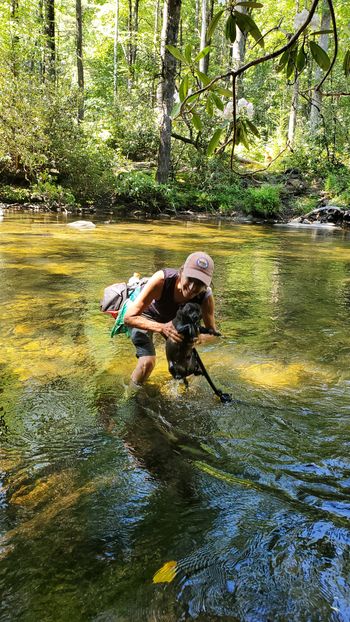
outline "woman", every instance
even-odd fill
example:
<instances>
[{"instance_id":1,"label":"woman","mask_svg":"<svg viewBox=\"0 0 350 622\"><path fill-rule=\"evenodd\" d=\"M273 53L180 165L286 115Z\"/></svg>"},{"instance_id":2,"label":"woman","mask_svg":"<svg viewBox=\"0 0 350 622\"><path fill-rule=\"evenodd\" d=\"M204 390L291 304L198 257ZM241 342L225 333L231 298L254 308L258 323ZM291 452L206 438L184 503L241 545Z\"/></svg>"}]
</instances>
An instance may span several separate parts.
<instances>
[{"instance_id":1,"label":"woman","mask_svg":"<svg viewBox=\"0 0 350 622\"><path fill-rule=\"evenodd\" d=\"M183 339L174 327L172 321L179 307L190 301L198 302L201 306L203 320L205 327L216 333L216 328L214 314L214 300L210 286L214 269L214 263L211 257L206 253L199 251L188 256L184 264L179 270L169 269L160 270L153 274L135 301L129 303L124 318L124 322L131 330L131 338L136 348L138 363L131 376L132 382L138 386L142 384L148 379L154 368L156 360L156 355L153 340L153 333L162 334L165 338L169 337L175 341L179 342Z\"/></svg>"}]
</instances>

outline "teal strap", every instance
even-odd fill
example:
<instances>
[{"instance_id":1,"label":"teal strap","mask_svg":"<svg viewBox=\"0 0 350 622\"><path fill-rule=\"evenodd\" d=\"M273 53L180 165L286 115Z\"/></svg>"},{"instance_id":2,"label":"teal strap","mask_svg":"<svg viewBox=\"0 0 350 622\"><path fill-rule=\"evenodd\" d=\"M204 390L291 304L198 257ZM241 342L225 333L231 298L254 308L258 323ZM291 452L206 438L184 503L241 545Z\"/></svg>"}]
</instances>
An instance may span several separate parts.
<instances>
[{"instance_id":1,"label":"teal strap","mask_svg":"<svg viewBox=\"0 0 350 622\"><path fill-rule=\"evenodd\" d=\"M128 307L129 301L134 301L138 295L141 291L142 287L140 286L135 289L131 294L129 298L124 302L120 310L117 318L113 326L111 333L111 337L121 334L125 334L130 338L131 331L129 327L125 326L124 321L125 314Z\"/></svg>"}]
</instances>

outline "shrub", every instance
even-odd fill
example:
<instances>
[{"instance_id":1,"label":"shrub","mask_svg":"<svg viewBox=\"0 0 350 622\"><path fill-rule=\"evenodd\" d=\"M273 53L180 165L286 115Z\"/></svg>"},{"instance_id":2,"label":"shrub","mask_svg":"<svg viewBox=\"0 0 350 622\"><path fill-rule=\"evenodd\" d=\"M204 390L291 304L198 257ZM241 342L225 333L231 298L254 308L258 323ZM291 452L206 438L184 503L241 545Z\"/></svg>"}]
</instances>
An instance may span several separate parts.
<instances>
[{"instance_id":1,"label":"shrub","mask_svg":"<svg viewBox=\"0 0 350 622\"><path fill-rule=\"evenodd\" d=\"M60 205L73 206L75 203L75 198L71 191L67 190L43 177L43 179L33 186L32 189L33 194L39 197L49 206L55 206Z\"/></svg>"},{"instance_id":2,"label":"shrub","mask_svg":"<svg viewBox=\"0 0 350 622\"><path fill-rule=\"evenodd\" d=\"M168 186L159 184L149 175L145 173L135 172L123 173L118 176L116 184L116 195L119 203L136 207L153 214L158 214L164 209L168 207L174 208L174 198Z\"/></svg>"},{"instance_id":3,"label":"shrub","mask_svg":"<svg viewBox=\"0 0 350 622\"><path fill-rule=\"evenodd\" d=\"M339 166L334 168L329 173L325 181L325 190L330 194L332 199L334 203L336 202L341 205L348 206L350 202L350 172L349 168L343 166Z\"/></svg>"},{"instance_id":4,"label":"shrub","mask_svg":"<svg viewBox=\"0 0 350 622\"><path fill-rule=\"evenodd\" d=\"M17 187L6 185L0 185L0 202L9 203L24 203L30 201L31 197L31 193L30 189L21 187Z\"/></svg>"},{"instance_id":5,"label":"shrub","mask_svg":"<svg viewBox=\"0 0 350 622\"><path fill-rule=\"evenodd\" d=\"M245 211L254 215L268 217L275 217L281 210L280 190L281 190L280 186L273 186L269 184L264 184L257 188L251 188L247 189L246 193L245 206L244 204Z\"/></svg>"}]
</instances>

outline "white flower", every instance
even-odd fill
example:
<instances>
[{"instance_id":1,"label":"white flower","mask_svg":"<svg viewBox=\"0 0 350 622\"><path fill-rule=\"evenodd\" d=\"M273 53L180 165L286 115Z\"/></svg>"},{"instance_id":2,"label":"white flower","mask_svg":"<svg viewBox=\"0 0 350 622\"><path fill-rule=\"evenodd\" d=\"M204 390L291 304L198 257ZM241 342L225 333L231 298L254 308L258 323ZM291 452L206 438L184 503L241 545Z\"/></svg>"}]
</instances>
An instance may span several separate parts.
<instances>
[{"instance_id":1,"label":"white flower","mask_svg":"<svg viewBox=\"0 0 350 622\"><path fill-rule=\"evenodd\" d=\"M233 105L232 101L229 101L226 105L222 113L222 115L223 119L228 120L232 120L233 110Z\"/></svg>"},{"instance_id":2,"label":"white flower","mask_svg":"<svg viewBox=\"0 0 350 622\"><path fill-rule=\"evenodd\" d=\"M304 24L307 19L309 15L309 13L307 9L303 9L304 10L296 14L294 21L294 26L295 30L297 30ZM319 17L318 15L314 14L309 25L313 30L317 30L319 27L320 22Z\"/></svg>"},{"instance_id":3,"label":"white flower","mask_svg":"<svg viewBox=\"0 0 350 622\"><path fill-rule=\"evenodd\" d=\"M254 107L252 103L247 101L245 98L240 98L237 103L237 114L246 116L250 119L252 119L254 115ZM233 104L231 99L226 105L222 113L223 119L228 120L232 120L233 112Z\"/></svg>"},{"instance_id":4,"label":"white flower","mask_svg":"<svg viewBox=\"0 0 350 622\"><path fill-rule=\"evenodd\" d=\"M103 141L107 141L112 135L110 131L105 129L106 130L101 130L101 132L99 134L100 139Z\"/></svg>"},{"instance_id":5,"label":"white flower","mask_svg":"<svg viewBox=\"0 0 350 622\"><path fill-rule=\"evenodd\" d=\"M238 100L237 105L237 109L239 114L241 114L245 115L250 119L252 119L254 115L254 107L252 103L247 101L245 98L242 98Z\"/></svg>"}]
</instances>

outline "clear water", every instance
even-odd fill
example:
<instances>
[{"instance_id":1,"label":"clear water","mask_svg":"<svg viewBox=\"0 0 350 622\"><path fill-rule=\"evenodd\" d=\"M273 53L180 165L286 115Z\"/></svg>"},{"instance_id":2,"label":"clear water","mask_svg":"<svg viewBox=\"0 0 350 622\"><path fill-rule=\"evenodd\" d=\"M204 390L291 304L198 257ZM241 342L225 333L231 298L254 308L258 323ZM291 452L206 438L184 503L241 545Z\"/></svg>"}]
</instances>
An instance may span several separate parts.
<instances>
[{"instance_id":1,"label":"clear water","mask_svg":"<svg viewBox=\"0 0 350 622\"><path fill-rule=\"evenodd\" d=\"M348 621L350 617L349 573L350 569L350 236L344 232L173 222L98 223L94 231L74 231L61 217L6 215L0 225L0 372L1 384L0 437L0 620L29 622L104 621L291 621ZM180 266L187 254L198 248L209 252L216 262L215 289L218 323L225 337L200 347L201 356L217 386L235 396L232 405L221 405L203 378L192 378L188 391L168 376L163 343L158 342L158 363L150 383L134 397L124 391L135 361L133 347L125 336L110 339L111 320L99 312L98 301L105 285L128 278L135 270L147 275L164 266Z\"/></svg>"}]
</instances>

